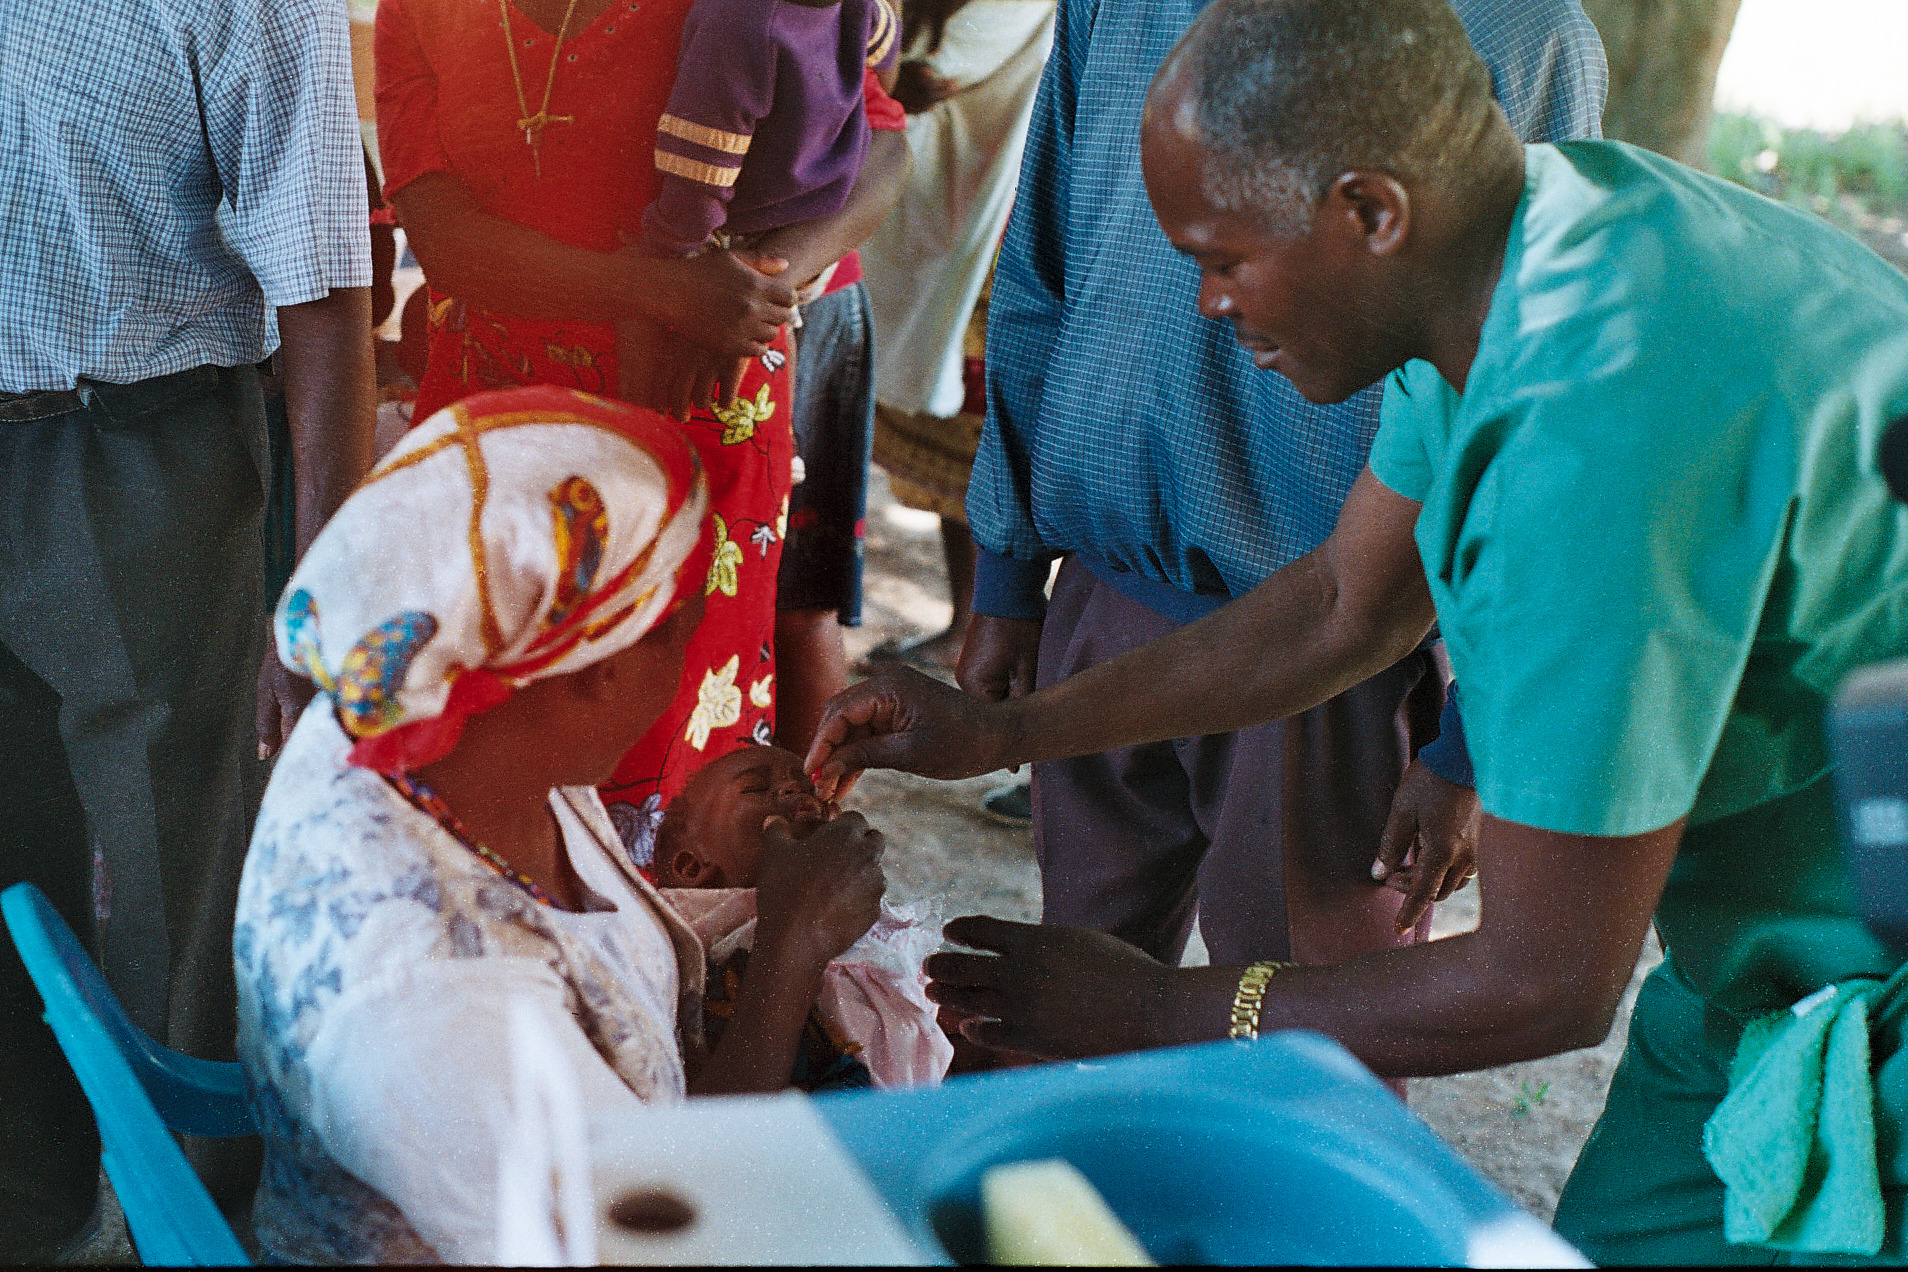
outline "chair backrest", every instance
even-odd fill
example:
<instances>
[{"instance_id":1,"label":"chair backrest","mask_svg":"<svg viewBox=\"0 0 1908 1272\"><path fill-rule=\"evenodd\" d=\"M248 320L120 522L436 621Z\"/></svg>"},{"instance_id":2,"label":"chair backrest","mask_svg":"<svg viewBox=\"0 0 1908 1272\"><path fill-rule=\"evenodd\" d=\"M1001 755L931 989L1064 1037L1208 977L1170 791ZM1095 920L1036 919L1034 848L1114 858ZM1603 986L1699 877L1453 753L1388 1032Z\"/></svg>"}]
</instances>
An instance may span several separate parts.
<instances>
[{"instance_id":1,"label":"chair backrest","mask_svg":"<svg viewBox=\"0 0 1908 1272\"><path fill-rule=\"evenodd\" d=\"M172 1136L172 1130L203 1136L230 1136L253 1133L237 1065L196 1060L159 1045L132 1024L70 928L36 887L22 882L0 893L0 911L23 961L46 1006L45 1016L94 1110L102 1141L102 1164L116 1192L140 1256L145 1263L178 1266L246 1264L245 1253Z\"/></svg>"}]
</instances>

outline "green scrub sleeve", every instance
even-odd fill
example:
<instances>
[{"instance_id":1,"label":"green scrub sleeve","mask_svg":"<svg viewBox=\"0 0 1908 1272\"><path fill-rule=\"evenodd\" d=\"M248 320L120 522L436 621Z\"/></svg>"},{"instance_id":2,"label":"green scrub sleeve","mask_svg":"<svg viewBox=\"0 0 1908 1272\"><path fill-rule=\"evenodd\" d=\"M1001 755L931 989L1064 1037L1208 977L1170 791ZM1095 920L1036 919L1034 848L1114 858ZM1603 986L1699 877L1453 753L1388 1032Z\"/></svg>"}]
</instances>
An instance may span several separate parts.
<instances>
[{"instance_id":1,"label":"green scrub sleeve","mask_svg":"<svg viewBox=\"0 0 1908 1272\"><path fill-rule=\"evenodd\" d=\"M1368 461L1372 474L1392 492L1421 503L1431 487L1433 472L1423 432L1433 410L1443 413L1444 398L1427 395L1419 371L1429 371L1434 379L1437 373L1424 363L1414 362L1386 377L1379 426Z\"/></svg>"},{"instance_id":2,"label":"green scrub sleeve","mask_svg":"<svg viewBox=\"0 0 1908 1272\"><path fill-rule=\"evenodd\" d=\"M1716 445L1700 434L1688 439L1657 421L1619 419L1628 407L1651 398L1632 384L1574 394L1552 385L1498 404L1503 414L1465 426L1466 442L1446 448L1417 535L1456 677L1464 686L1466 728L1483 808L1499 818L1569 834L1630 835L1652 831L1692 812L1736 702L1787 525L1782 501L1792 487L1744 445Z\"/></svg>"}]
</instances>

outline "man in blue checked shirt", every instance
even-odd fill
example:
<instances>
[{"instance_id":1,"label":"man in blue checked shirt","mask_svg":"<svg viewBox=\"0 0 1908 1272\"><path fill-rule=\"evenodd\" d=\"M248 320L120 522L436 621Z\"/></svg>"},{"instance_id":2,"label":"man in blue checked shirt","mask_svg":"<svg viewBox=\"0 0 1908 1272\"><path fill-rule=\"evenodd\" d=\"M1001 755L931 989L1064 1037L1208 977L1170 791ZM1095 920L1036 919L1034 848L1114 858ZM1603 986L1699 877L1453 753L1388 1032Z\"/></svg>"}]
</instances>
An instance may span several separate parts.
<instances>
[{"instance_id":1,"label":"man in blue checked shirt","mask_svg":"<svg viewBox=\"0 0 1908 1272\"><path fill-rule=\"evenodd\" d=\"M1204 6L1203 0L1062 0L1055 42L1034 115L1015 206L995 277L988 335L989 412L966 503L979 554L974 621L960 664L961 687L983 698L1018 696L1120 655L1220 606L1322 543L1365 460L1379 420L1376 388L1334 407L1307 404L1283 377L1259 374L1227 324L1198 317L1199 267L1173 250L1155 223L1138 164L1140 112L1153 71ZM1428 647L1338 698L1286 722L1034 765L1034 829L1044 888L1044 921L1105 930L1168 962L1178 962L1196 914L1213 962L1332 962L1421 936L1430 906L1468 877L1476 813L1454 711L1446 711L1445 739L1407 770L1408 759L1435 730L1445 690L1439 649ZM1607 75L1600 39L1575 0L1455 0L1453 7L1489 68L1498 102L1526 142L1597 137ZM1050 606L1042 593L1053 558L1064 557Z\"/></svg>"},{"instance_id":2,"label":"man in blue checked shirt","mask_svg":"<svg viewBox=\"0 0 1908 1272\"><path fill-rule=\"evenodd\" d=\"M368 465L375 405L370 347L366 194L351 82L346 15L338 0L129 0L105 10L73 0L8 0L0 6L0 588L0 886L36 882L93 951L137 1024L171 1046L226 1059L233 1046L232 913L262 752L298 704L274 658L263 676L266 430L257 364L277 351L293 439L298 545L307 544ZM0 1261L48 1261L84 1238L97 1203L98 1143L91 1117L10 943L0 945Z\"/></svg>"}]
</instances>

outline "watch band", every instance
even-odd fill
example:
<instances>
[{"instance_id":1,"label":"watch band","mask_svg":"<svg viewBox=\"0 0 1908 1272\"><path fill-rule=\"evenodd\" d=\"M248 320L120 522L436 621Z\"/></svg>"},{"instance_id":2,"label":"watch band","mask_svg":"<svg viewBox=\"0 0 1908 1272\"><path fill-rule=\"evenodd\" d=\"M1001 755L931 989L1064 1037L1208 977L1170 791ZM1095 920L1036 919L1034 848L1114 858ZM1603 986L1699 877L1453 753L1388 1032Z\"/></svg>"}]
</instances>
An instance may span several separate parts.
<instances>
[{"instance_id":1,"label":"watch band","mask_svg":"<svg viewBox=\"0 0 1908 1272\"><path fill-rule=\"evenodd\" d=\"M1235 1039L1257 1039L1262 999L1268 983L1278 972L1295 965L1288 962L1266 960L1251 965L1242 973L1231 1011L1229 1037Z\"/></svg>"}]
</instances>

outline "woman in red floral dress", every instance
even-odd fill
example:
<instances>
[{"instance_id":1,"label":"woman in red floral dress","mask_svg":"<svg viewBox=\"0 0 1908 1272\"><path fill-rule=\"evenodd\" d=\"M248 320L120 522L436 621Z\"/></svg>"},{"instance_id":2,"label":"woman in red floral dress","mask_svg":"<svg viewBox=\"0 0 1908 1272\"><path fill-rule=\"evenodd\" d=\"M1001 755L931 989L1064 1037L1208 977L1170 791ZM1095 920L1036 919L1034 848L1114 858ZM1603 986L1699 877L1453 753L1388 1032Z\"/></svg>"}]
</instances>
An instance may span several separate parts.
<instances>
[{"instance_id":1,"label":"woman in red floral dress","mask_svg":"<svg viewBox=\"0 0 1908 1272\"><path fill-rule=\"evenodd\" d=\"M716 543L705 619L691 643L679 697L602 791L625 841L642 861L661 808L702 763L774 730L774 584L791 484L790 372L786 331L796 282L818 273L871 230L863 188L882 184L905 168L905 141L872 146L860 186L842 213L776 232L754 248L755 267L732 252L711 250L686 260L649 258L630 245L659 181L652 158L657 126L673 83L688 0L381 0L377 32L378 130L387 190L431 283L429 364L418 397L417 420L470 392L540 382L618 396L617 326L650 340L658 367L747 362L734 400L723 409L649 396L649 404L677 409L709 475ZM871 82L871 106L899 115Z\"/></svg>"}]
</instances>

